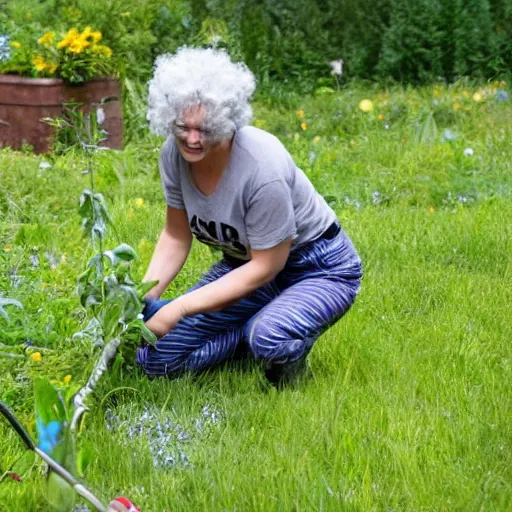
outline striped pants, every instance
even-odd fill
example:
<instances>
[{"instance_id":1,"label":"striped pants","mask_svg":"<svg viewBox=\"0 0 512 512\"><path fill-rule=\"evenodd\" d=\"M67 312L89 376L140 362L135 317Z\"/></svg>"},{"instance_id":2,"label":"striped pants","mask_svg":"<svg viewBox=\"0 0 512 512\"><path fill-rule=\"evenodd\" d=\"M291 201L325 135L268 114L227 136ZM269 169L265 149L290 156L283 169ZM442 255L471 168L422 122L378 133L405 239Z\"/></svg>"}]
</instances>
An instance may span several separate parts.
<instances>
[{"instance_id":1,"label":"striped pants","mask_svg":"<svg viewBox=\"0 0 512 512\"><path fill-rule=\"evenodd\" d=\"M230 306L218 311L203 313L184 318L169 332L152 345L140 347L137 353L137 362L148 375L163 375L174 376L186 371L200 372L213 367L231 358L242 350L267 363L287 363L306 356L321 333L345 314L354 301L359 290L362 271L360 258L346 234L342 231L331 239L322 238L303 245L292 251L284 268L274 280ZM214 264L191 291L219 278L233 269L236 264L224 259ZM148 299L144 313L145 322L169 301Z\"/></svg>"}]
</instances>

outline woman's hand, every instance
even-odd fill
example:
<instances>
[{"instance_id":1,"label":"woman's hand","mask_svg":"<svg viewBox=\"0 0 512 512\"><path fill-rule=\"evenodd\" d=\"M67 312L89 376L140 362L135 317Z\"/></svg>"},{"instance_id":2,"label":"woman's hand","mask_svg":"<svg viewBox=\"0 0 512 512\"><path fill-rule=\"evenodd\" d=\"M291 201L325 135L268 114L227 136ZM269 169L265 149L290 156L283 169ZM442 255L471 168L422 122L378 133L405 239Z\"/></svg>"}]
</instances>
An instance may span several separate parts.
<instances>
[{"instance_id":1,"label":"woman's hand","mask_svg":"<svg viewBox=\"0 0 512 512\"><path fill-rule=\"evenodd\" d=\"M185 312L179 299L177 299L165 305L146 322L146 325L159 339L173 329L180 320L185 316Z\"/></svg>"}]
</instances>

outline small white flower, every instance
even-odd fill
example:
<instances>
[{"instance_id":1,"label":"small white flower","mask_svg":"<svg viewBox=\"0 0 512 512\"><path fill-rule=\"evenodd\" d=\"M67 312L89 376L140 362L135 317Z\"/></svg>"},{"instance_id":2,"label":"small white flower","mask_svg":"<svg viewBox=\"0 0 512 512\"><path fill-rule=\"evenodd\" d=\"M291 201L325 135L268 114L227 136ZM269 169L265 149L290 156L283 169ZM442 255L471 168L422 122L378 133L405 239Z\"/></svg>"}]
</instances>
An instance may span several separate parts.
<instances>
[{"instance_id":1,"label":"small white flower","mask_svg":"<svg viewBox=\"0 0 512 512\"><path fill-rule=\"evenodd\" d=\"M96 111L96 117L98 125L102 125L105 120L105 113L103 108L99 107Z\"/></svg>"},{"instance_id":2,"label":"small white flower","mask_svg":"<svg viewBox=\"0 0 512 512\"><path fill-rule=\"evenodd\" d=\"M343 72L343 67L344 61L341 59L337 60L331 61L329 63L332 69L331 72L332 75L341 76L342 76Z\"/></svg>"},{"instance_id":3,"label":"small white flower","mask_svg":"<svg viewBox=\"0 0 512 512\"><path fill-rule=\"evenodd\" d=\"M42 161L39 165L39 169L44 170L49 169L53 166L48 162L46 161Z\"/></svg>"},{"instance_id":4,"label":"small white flower","mask_svg":"<svg viewBox=\"0 0 512 512\"><path fill-rule=\"evenodd\" d=\"M474 150L472 148L468 147L469 148L465 148L463 153L464 153L465 156L473 156L474 154Z\"/></svg>"}]
</instances>

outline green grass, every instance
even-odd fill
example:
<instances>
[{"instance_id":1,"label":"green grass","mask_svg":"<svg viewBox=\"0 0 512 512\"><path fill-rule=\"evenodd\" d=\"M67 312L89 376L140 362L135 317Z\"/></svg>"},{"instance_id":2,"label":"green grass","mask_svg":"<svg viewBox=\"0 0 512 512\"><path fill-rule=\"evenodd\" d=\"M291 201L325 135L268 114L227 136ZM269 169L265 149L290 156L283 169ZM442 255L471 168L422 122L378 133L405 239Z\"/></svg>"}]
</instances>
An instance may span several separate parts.
<instances>
[{"instance_id":1,"label":"green grass","mask_svg":"<svg viewBox=\"0 0 512 512\"><path fill-rule=\"evenodd\" d=\"M483 102L475 103L462 87L365 92L352 88L333 96L291 101L286 107L257 105L255 121L281 138L321 192L328 197L361 254L366 269L361 294L349 314L319 339L311 355L313 378L295 389L263 391L261 370L256 366L228 366L199 377L152 381L117 367L101 384L77 442L79 446L91 446L93 457L82 478L106 501L119 493L129 496L145 511L328 511L412 510L508 511L512 508L511 304L512 300L512 103L495 103L491 89ZM73 286L92 249L82 237L76 205L80 191L88 185L83 158L74 153L50 158L52 169L39 169L43 157L3 150L0 155L0 292L25 304L25 312L10 310L12 322L0 324L0 355L0 371L0 399L7 402L33 431L32 379L39 374L59 382L68 374L73 376L68 391L85 381L98 349L70 338L84 320ZM118 236L109 238L109 247L124 240L140 252L135 274L142 277L163 221L164 207L156 166L160 141L149 138L116 153L102 153L97 160L99 188L107 197ZM8 479L0 483L0 511L45 511L43 472L23 458L15 469L25 474L22 484ZM169 435L160 448L178 462L165 468L155 467L147 436L129 436L132 428L151 426L140 419L145 413ZM215 259L206 247L195 246L188 263L169 293L183 292ZM21 443L6 424L0 421L0 474L22 453ZM434 144L419 144L414 136L418 118L432 109L440 132ZM28 339L41 349L42 362L31 362L22 344ZM365 115L356 108L363 96L374 100L375 110ZM455 142L440 142L440 134L447 127L459 134ZM467 146L475 150L472 158L462 154ZM52 270L46 252L58 263ZM144 206L137 208L135 198L143 198ZM295 112L304 109L303 119Z\"/></svg>"}]
</instances>

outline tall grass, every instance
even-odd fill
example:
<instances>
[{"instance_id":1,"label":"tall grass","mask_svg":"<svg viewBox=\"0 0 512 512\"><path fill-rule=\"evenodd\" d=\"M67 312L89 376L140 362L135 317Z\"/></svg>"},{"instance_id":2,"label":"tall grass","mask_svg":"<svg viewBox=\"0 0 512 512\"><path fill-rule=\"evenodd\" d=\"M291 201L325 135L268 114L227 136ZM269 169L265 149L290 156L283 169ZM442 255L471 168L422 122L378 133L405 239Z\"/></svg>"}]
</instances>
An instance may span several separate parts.
<instances>
[{"instance_id":1,"label":"tall grass","mask_svg":"<svg viewBox=\"0 0 512 512\"><path fill-rule=\"evenodd\" d=\"M90 447L92 457L81 476L105 499L126 493L146 511L459 510L507 511L512 507L511 348L512 256L512 134L510 101L496 102L496 88L483 87L483 101L472 100L475 90L460 84L451 88L400 89L364 91L356 88L317 98L290 98L286 106L258 104L254 123L277 134L331 204L363 257L365 273L361 294L349 314L320 338L311 353L312 379L295 388L278 392L265 386L260 368L251 364L230 365L198 377L151 381L118 363L102 384L77 444ZM0 291L23 302L26 311L11 311L12 323L0 325L0 395L33 430L31 381L39 373L61 383L65 375L72 375L71 387L82 383L99 349L70 339L83 317L73 291L77 270L82 268L91 250L81 237L75 202L87 178L80 173L86 163L72 152L59 157L43 157L4 150L0 152ZM108 198L120 239L136 247L141 257L136 271L142 276L163 223L164 209L156 164L161 140L146 138L143 144L134 139L124 151L100 153L97 186ZM12 469L24 477L21 483L8 478L0 483L0 511L45 510L43 473L25 456ZM196 244L184 270L168 292L170 296L189 288L214 259L209 250ZM21 444L2 421L0 425L0 475L22 454ZM430 142L419 143L424 113L433 113L437 130ZM365 96L373 101L374 110L363 114L357 106ZM31 362L28 345L39 347L43 361ZM446 128L457 135L456 141L441 141ZM39 167L44 158L53 165L49 170Z\"/></svg>"}]
</instances>

